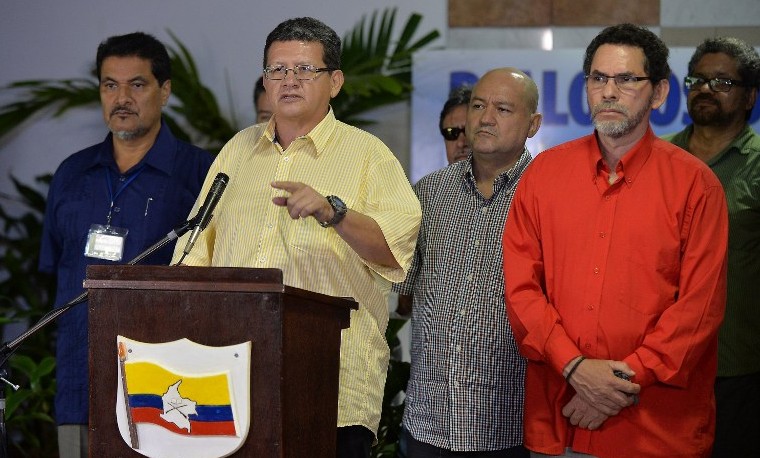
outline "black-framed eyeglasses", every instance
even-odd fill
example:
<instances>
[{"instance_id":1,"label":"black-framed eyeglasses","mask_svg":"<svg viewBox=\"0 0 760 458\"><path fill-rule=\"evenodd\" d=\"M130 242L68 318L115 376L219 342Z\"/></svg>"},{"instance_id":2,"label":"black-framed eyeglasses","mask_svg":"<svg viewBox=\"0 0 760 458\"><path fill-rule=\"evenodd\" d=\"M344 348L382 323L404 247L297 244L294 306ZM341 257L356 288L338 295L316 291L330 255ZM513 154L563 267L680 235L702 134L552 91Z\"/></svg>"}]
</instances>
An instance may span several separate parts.
<instances>
[{"instance_id":1,"label":"black-framed eyeglasses","mask_svg":"<svg viewBox=\"0 0 760 458\"><path fill-rule=\"evenodd\" d=\"M445 127L440 130L442 135L446 141L456 141L460 135L465 134L465 127Z\"/></svg>"},{"instance_id":2,"label":"black-framed eyeglasses","mask_svg":"<svg viewBox=\"0 0 760 458\"><path fill-rule=\"evenodd\" d=\"M710 89L715 92L729 92L733 86L746 87L743 81L730 79L731 78L721 78L717 77L709 79L693 76L686 76L684 79L684 83L687 90L691 91L700 89L706 82Z\"/></svg>"},{"instance_id":3,"label":"black-framed eyeglasses","mask_svg":"<svg viewBox=\"0 0 760 458\"><path fill-rule=\"evenodd\" d=\"M319 73L327 71L332 71L333 69L327 67L319 68L312 65L296 65L291 68L287 68L282 65L272 66L265 67L263 71L267 80L282 80L286 78L288 71L292 71L296 79L302 81L315 79Z\"/></svg>"},{"instance_id":4,"label":"black-framed eyeglasses","mask_svg":"<svg viewBox=\"0 0 760 458\"><path fill-rule=\"evenodd\" d=\"M608 75L597 72L585 75L585 78L588 88L594 90L599 90L606 86L610 79L614 80L616 87L621 90L635 90L637 86L637 83L641 81L652 80L652 78L648 76L637 76L629 74L624 74Z\"/></svg>"}]
</instances>

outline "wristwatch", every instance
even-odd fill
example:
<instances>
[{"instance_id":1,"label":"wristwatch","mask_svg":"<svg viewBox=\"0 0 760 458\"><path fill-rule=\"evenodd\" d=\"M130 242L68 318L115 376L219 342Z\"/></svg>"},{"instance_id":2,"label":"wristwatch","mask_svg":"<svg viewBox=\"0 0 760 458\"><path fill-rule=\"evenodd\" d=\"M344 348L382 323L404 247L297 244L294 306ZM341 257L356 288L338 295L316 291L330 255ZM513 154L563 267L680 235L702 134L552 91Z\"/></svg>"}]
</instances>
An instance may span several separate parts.
<instances>
[{"instance_id":1,"label":"wristwatch","mask_svg":"<svg viewBox=\"0 0 760 458\"><path fill-rule=\"evenodd\" d=\"M339 223L345 216L348 210L347 206L345 204L341 199L334 195L326 196L327 201L332 207L334 211L334 215L332 219L328 221L324 222L319 222L320 225L325 228L333 226Z\"/></svg>"}]
</instances>

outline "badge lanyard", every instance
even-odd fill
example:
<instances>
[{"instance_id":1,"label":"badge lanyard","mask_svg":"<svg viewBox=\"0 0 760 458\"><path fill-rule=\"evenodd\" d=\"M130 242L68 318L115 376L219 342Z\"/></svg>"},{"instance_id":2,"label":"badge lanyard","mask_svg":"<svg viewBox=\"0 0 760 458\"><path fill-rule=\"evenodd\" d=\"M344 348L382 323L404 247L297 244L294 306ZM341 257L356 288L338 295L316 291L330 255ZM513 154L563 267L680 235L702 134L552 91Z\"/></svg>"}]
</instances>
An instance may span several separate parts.
<instances>
[{"instance_id":1,"label":"badge lanyard","mask_svg":"<svg viewBox=\"0 0 760 458\"><path fill-rule=\"evenodd\" d=\"M145 163L140 168L129 177L123 185L119 188L115 194L113 192L113 187L111 179L111 175L110 170L106 167L106 176L108 188L109 198L110 205L107 217L106 227L109 227L112 219L112 214L115 202L118 197L140 174L144 169Z\"/></svg>"},{"instance_id":2,"label":"badge lanyard","mask_svg":"<svg viewBox=\"0 0 760 458\"><path fill-rule=\"evenodd\" d=\"M144 163L136 172L132 174L114 194L110 170L106 168L106 178L110 203L106 226L96 224L92 224L87 235L87 241L84 251L84 255L88 257L103 259L111 261L120 261L123 255L125 240L129 231L127 228L111 227L112 214L115 202L119 195L134 181L144 168Z\"/></svg>"}]
</instances>

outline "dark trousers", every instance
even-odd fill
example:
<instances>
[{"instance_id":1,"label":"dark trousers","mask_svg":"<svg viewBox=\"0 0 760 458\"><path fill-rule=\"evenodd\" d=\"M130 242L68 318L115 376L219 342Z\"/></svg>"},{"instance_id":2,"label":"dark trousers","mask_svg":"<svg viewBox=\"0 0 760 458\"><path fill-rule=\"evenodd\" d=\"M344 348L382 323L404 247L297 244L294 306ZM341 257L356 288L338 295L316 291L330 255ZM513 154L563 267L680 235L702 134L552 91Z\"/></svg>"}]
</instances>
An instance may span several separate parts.
<instances>
[{"instance_id":1,"label":"dark trousers","mask_svg":"<svg viewBox=\"0 0 760 458\"><path fill-rule=\"evenodd\" d=\"M419 441L412 436L405 428L401 430L402 453L406 453L406 458L508 458L529 458L529 451L522 446L518 446L502 450L486 451L457 452L444 449Z\"/></svg>"},{"instance_id":2,"label":"dark trousers","mask_svg":"<svg viewBox=\"0 0 760 458\"><path fill-rule=\"evenodd\" d=\"M716 433L712 458L727 458L757 456L757 441L760 434L760 373L746 375L731 377L718 377L715 384L716 406L717 410L716 419Z\"/></svg>"},{"instance_id":3,"label":"dark trousers","mask_svg":"<svg viewBox=\"0 0 760 458\"><path fill-rule=\"evenodd\" d=\"M370 430L365 427L356 425L358 426L337 427L337 435L336 458L369 458L372 444L374 440L374 435Z\"/></svg>"}]
</instances>

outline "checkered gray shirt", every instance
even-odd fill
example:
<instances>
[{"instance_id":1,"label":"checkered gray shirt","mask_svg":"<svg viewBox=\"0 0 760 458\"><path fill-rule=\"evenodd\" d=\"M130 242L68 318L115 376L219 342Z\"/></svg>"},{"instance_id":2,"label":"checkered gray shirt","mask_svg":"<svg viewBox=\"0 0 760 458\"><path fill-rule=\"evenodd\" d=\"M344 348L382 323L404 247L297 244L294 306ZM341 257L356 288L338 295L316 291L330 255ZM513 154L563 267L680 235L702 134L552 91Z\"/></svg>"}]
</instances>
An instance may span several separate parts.
<instances>
[{"instance_id":1,"label":"checkered gray shirt","mask_svg":"<svg viewBox=\"0 0 760 458\"><path fill-rule=\"evenodd\" d=\"M412 317L411 374L406 396L403 424L417 440L442 448L457 451L482 451L506 449L522 444L522 426L526 359L520 356L506 315L502 261L502 234L508 211L518 180L532 159L526 148L515 165L495 179L492 199L485 199L477 189L470 160L461 161L423 177L414 187L422 207L423 216L413 264L405 282L393 286L399 294L414 295Z\"/></svg>"}]
</instances>

